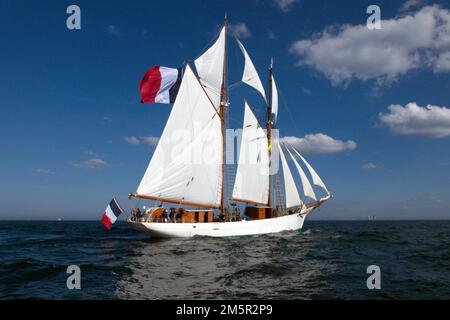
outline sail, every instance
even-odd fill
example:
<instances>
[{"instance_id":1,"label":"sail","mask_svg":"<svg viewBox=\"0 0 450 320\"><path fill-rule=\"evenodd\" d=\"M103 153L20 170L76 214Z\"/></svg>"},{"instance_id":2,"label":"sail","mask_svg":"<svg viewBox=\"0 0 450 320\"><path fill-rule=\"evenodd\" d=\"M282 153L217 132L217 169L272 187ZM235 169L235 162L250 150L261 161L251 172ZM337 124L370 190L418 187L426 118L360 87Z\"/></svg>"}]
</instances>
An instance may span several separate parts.
<instances>
[{"instance_id":1,"label":"sail","mask_svg":"<svg viewBox=\"0 0 450 320\"><path fill-rule=\"evenodd\" d=\"M244 72L242 78L243 82L259 91L265 100L266 100L266 98L265 91L258 74L251 59L242 43L237 39L236 40L244 56L245 60Z\"/></svg>"},{"instance_id":2,"label":"sail","mask_svg":"<svg viewBox=\"0 0 450 320\"><path fill-rule=\"evenodd\" d=\"M267 204L269 191L269 162L268 141L266 133L259 125L257 118L245 101L245 110L243 128L237 170L232 198L236 200L252 202L252 203Z\"/></svg>"},{"instance_id":3,"label":"sail","mask_svg":"<svg viewBox=\"0 0 450 320\"><path fill-rule=\"evenodd\" d=\"M226 28L223 27L218 38L214 44L205 52L201 56L195 60L195 65L199 78L215 107L218 108L220 103L220 94L223 78L225 51L226 32Z\"/></svg>"},{"instance_id":4,"label":"sail","mask_svg":"<svg viewBox=\"0 0 450 320\"><path fill-rule=\"evenodd\" d=\"M302 183L303 189L305 196L306 196L315 200L317 200L316 196L312 187L306 175L301 167L291 152L288 148L286 148L298 171Z\"/></svg>"},{"instance_id":5,"label":"sail","mask_svg":"<svg viewBox=\"0 0 450 320\"><path fill-rule=\"evenodd\" d=\"M320 187L329 194L330 194L323 181L312 167L294 147L293 149L300 158L304 163L311 175L314 185L316 185Z\"/></svg>"},{"instance_id":6,"label":"sail","mask_svg":"<svg viewBox=\"0 0 450 320\"><path fill-rule=\"evenodd\" d=\"M273 117L273 122L275 123L277 119L278 111L278 92L274 77L271 74L272 88L272 97L271 105Z\"/></svg>"},{"instance_id":7,"label":"sail","mask_svg":"<svg viewBox=\"0 0 450 320\"><path fill-rule=\"evenodd\" d=\"M287 162L285 156L281 147L278 139L276 139L276 143L279 153L281 160L283 172L286 200L286 208L289 208L302 205L303 203L300 197L296 187L295 182L293 178Z\"/></svg>"},{"instance_id":8,"label":"sail","mask_svg":"<svg viewBox=\"0 0 450 320\"><path fill-rule=\"evenodd\" d=\"M179 91L170 115L158 144L148 167L137 190L137 195L155 197L159 199L199 204L205 206L216 207L221 203L222 159L223 147L221 129L221 121L215 109L189 65L187 65Z\"/></svg>"}]
</instances>

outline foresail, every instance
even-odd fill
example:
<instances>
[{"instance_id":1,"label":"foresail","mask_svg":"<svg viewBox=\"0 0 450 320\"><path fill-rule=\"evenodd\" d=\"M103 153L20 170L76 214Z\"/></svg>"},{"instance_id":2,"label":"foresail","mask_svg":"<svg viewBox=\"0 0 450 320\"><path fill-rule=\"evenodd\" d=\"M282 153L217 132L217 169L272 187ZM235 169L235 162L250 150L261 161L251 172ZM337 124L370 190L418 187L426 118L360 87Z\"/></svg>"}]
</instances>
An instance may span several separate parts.
<instances>
[{"instance_id":1,"label":"foresail","mask_svg":"<svg viewBox=\"0 0 450 320\"><path fill-rule=\"evenodd\" d=\"M273 117L273 122L275 123L277 119L278 111L278 103L279 105L278 96L278 92L275 80L272 74L271 78L272 84L272 92L271 99L272 97L271 105Z\"/></svg>"},{"instance_id":2,"label":"foresail","mask_svg":"<svg viewBox=\"0 0 450 320\"><path fill-rule=\"evenodd\" d=\"M244 119L237 170L232 198L236 200L245 201L262 204L268 204L269 186L269 162L268 143L267 136L263 129L260 127L257 119L247 103L245 101L245 110Z\"/></svg>"},{"instance_id":3,"label":"foresail","mask_svg":"<svg viewBox=\"0 0 450 320\"><path fill-rule=\"evenodd\" d=\"M244 56L245 60L244 72L243 73L242 80L243 82L259 91L265 100L266 100L266 98L265 91L258 74L251 59L242 43L237 39L236 40Z\"/></svg>"},{"instance_id":4,"label":"foresail","mask_svg":"<svg viewBox=\"0 0 450 320\"><path fill-rule=\"evenodd\" d=\"M306 175L301 167L291 152L288 148L286 148L289 154L295 165L298 172L299 173L305 196L306 196L315 200L317 200L316 196L312 187Z\"/></svg>"},{"instance_id":5,"label":"foresail","mask_svg":"<svg viewBox=\"0 0 450 320\"><path fill-rule=\"evenodd\" d=\"M215 109L189 65L187 65L179 91L166 125L146 172L137 190L138 195L178 201L181 202L197 203L205 206L218 207L221 201L222 165L222 146L221 121Z\"/></svg>"},{"instance_id":6,"label":"foresail","mask_svg":"<svg viewBox=\"0 0 450 320\"><path fill-rule=\"evenodd\" d=\"M195 66L201 82L216 108L218 108L220 103L220 94L223 78L223 66L225 54L225 45L226 29L223 27L218 38L214 44L205 52L201 56L195 60Z\"/></svg>"},{"instance_id":7,"label":"foresail","mask_svg":"<svg viewBox=\"0 0 450 320\"><path fill-rule=\"evenodd\" d=\"M284 154L278 139L276 139L276 143L279 153L281 160L283 172L285 190L286 202L286 208L289 208L302 205L303 203L300 197L290 170Z\"/></svg>"},{"instance_id":8,"label":"foresail","mask_svg":"<svg viewBox=\"0 0 450 320\"><path fill-rule=\"evenodd\" d=\"M293 149L300 158L304 163L310 173L314 184L320 187L329 194L330 194L323 181L322 180L313 168L299 152L294 148Z\"/></svg>"}]
</instances>

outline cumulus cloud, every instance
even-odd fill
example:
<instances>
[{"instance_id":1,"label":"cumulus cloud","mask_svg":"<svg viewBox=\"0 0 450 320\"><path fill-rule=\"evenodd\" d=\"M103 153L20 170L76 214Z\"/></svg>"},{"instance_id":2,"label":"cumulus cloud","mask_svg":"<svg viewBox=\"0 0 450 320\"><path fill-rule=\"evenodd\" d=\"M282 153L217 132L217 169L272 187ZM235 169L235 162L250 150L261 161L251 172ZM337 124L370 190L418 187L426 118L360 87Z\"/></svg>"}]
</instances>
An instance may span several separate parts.
<instances>
[{"instance_id":1,"label":"cumulus cloud","mask_svg":"<svg viewBox=\"0 0 450 320\"><path fill-rule=\"evenodd\" d=\"M281 11L286 12L290 11L295 3L299 1L300 0L274 0L275 5L281 10Z\"/></svg>"},{"instance_id":2,"label":"cumulus cloud","mask_svg":"<svg viewBox=\"0 0 450 320\"><path fill-rule=\"evenodd\" d=\"M441 72L450 71L450 50L449 52L443 53L436 57L435 61L435 69L441 71Z\"/></svg>"},{"instance_id":3,"label":"cumulus cloud","mask_svg":"<svg viewBox=\"0 0 450 320\"><path fill-rule=\"evenodd\" d=\"M417 7L421 5L422 5L423 1L421 0L406 0L402 5L400 9L400 11L407 11Z\"/></svg>"},{"instance_id":4,"label":"cumulus cloud","mask_svg":"<svg viewBox=\"0 0 450 320\"><path fill-rule=\"evenodd\" d=\"M345 151L350 151L356 149L357 143L351 140L345 141L338 140L331 137L322 133L318 133L316 134L308 134L303 137L287 136L280 139L282 142L292 146L297 149L301 152L307 154L331 153L335 153Z\"/></svg>"},{"instance_id":5,"label":"cumulus cloud","mask_svg":"<svg viewBox=\"0 0 450 320\"><path fill-rule=\"evenodd\" d=\"M410 71L421 68L430 69L436 72L445 72L450 70L450 11L435 5L424 7L413 13L406 13L399 17L381 21L382 30L369 30L365 25L345 25L329 27L324 30L309 40L300 40L293 43L289 51L297 57L298 65L311 67L323 74L336 86L340 85L345 86L355 79L365 82L373 80L379 85L388 84Z\"/></svg>"},{"instance_id":6,"label":"cumulus cloud","mask_svg":"<svg viewBox=\"0 0 450 320\"><path fill-rule=\"evenodd\" d=\"M235 37L243 39L248 38L251 36L251 32L250 31L245 23L240 22L238 23L229 25L229 29L230 31Z\"/></svg>"},{"instance_id":7,"label":"cumulus cloud","mask_svg":"<svg viewBox=\"0 0 450 320\"><path fill-rule=\"evenodd\" d=\"M134 145L145 144L150 147L154 147L158 144L159 140L159 137L149 136L143 136L139 137L133 136L126 136L128 137L124 137L124 141L127 143Z\"/></svg>"},{"instance_id":8,"label":"cumulus cloud","mask_svg":"<svg viewBox=\"0 0 450 320\"><path fill-rule=\"evenodd\" d=\"M396 105L390 105L388 108L389 112L385 113L379 113L379 125L388 127L390 131L396 134L407 135L414 135L435 138L442 138L450 136L450 109L445 107L429 105L425 107L421 107L414 102L410 102L406 106Z\"/></svg>"},{"instance_id":9,"label":"cumulus cloud","mask_svg":"<svg viewBox=\"0 0 450 320\"><path fill-rule=\"evenodd\" d=\"M92 170L99 169L103 168L107 166L107 164L104 160L97 158L94 158L87 160L80 163L73 163L72 165L79 168L89 169Z\"/></svg>"},{"instance_id":10,"label":"cumulus cloud","mask_svg":"<svg viewBox=\"0 0 450 320\"><path fill-rule=\"evenodd\" d=\"M370 162L371 163L369 163L362 165L362 168L366 170L373 170L381 168L381 165Z\"/></svg>"}]
</instances>

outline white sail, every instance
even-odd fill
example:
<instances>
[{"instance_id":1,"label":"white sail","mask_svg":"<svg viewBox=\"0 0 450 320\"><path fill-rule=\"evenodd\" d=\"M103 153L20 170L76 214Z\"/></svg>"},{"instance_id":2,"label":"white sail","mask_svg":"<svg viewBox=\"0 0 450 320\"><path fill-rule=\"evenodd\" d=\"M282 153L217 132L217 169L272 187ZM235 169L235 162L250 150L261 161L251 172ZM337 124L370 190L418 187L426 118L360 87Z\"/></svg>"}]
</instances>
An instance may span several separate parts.
<instances>
[{"instance_id":1,"label":"white sail","mask_svg":"<svg viewBox=\"0 0 450 320\"><path fill-rule=\"evenodd\" d=\"M273 74L271 77L272 83L272 102L271 106L272 110L272 114L274 114L273 121L275 123L277 119L278 111L278 92L274 77L273 78Z\"/></svg>"},{"instance_id":2,"label":"white sail","mask_svg":"<svg viewBox=\"0 0 450 320\"><path fill-rule=\"evenodd\" d=\"M244 56L245 60L244 72L242 78L243 82L259 91L265 100L266 100L266 98L265 91L258 74L251 59L242 43L237 39L236 40Z\"/></svg>"},{"instance_id":3,"label":"white sail","mask_svg":"<svg viewBox=\"0 0 450 320\"><path fill-rule=\"evenodd\" d=\"M225 51L226 29L223 27L218 38L214 44L205 52L201 56L195 60L195 66L200 80L213 103L218 109L220 100L220 94L223 78L223 67L225 55Z\"/></svg>"},{"instance_id":4,"label":"white sail","mask_svg":"<svg viewBox=\"0 0 450 320\"><path fill-rule=\"evenodd\" d=\"M260 126L256 117L246 101L243 128L237 170L232 198L238 200L262 204L268 204L269 184L269 162L268 141L266 133Z\"/></svg>"},{"instance_id":5,"label":"white sail","mask_svg":"<svg viewBox=\"0 0 450 320\"><path fill-rule=\"evenodd\" d=\"M177 97L166 125L146 172L137 190L137 194L143 196L157 197L166 200L195 203L200 205L216 207L221 203L222 165L222 146L221 121L215 109L189 65L187 65Z\"/></svg>"},{"instance_id":6,"label":"white sail","mask_svg":"<svg viewBox=\"0 0 450 320\"><path fill-rule=\"evenodd\" d=\"M291 152L288 148L286 148L289 154L295 165L298 172L299 173L305 196L306 196L315 200L317 200L316 196L312 187L306 175L301 167Z\"/></svg>"},{"instance_id":7,"label":"white sail","mask_svg":"<svg viewBox=\"0 0 450 320\"><path fill-rule=\"evenodd\" d=\"M293 149L301 159L303 161L311 175L312 179L314 184L320 187L329 194L330 194L323 181L312 167L294 147Z\"/></svg>"},{"instance_id":8,"label":"white sail","mask_svg":"<svg viewBox=\"0 0 450 320\"><path fill-rule=\"evenodd\" d=\"M278 139L276 139L276 142L279 153L281 160L283 172L285 190L286 202L286 208L289 208L297 206L301 206L303 203L300 197L290 170L284 154Z\"/></svg>"}]
</instances>

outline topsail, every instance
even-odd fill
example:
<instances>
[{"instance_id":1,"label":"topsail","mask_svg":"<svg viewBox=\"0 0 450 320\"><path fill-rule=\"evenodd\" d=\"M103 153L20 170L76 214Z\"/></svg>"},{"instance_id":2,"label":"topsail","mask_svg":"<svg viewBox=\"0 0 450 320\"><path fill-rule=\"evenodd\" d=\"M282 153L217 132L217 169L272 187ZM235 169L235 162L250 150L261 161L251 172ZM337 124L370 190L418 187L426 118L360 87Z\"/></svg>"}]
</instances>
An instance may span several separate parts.
<instances>
[{"instance_id":1,"label":"topsail","mask_svg":"<svg viewBox=\"0 0 450 320\"><path fill-rule=\"evenodd\" d=\"M216 108L218 108L220 103L220 92L223 79L225 52L225 40L226 34L225 27L223 27L218 38L214 44L205 52L201 56L195 60L195 66L201 82Z\"/></svg>"},{"instance_id":2,"label":"topsail","mask_svg":"<svg viewBox=\"0 0 450 320\"><path fill-rule=\"evenodd\" d=\"M239 46L244 56L245 60L244 72L242 77L242 81L250 86L251 86L260 92L264 99L266 100L266 97L263 85L262 84L257 72L251 59L242 43L237 39L236 39Z\"/></svg>"},{"instance_id":3,"label":"topsail","mask_svg":"<svg viewBox=\"0 0 450 320\"><path fill-rule=\"evenodd\" d=\"M278 103L279 105L278 98L278 92L274 77L271 74L272 90L272 100L271 105L273 117L273 122L275 123L277 119L278 113Z\"/></svg>"}]
</instances>

